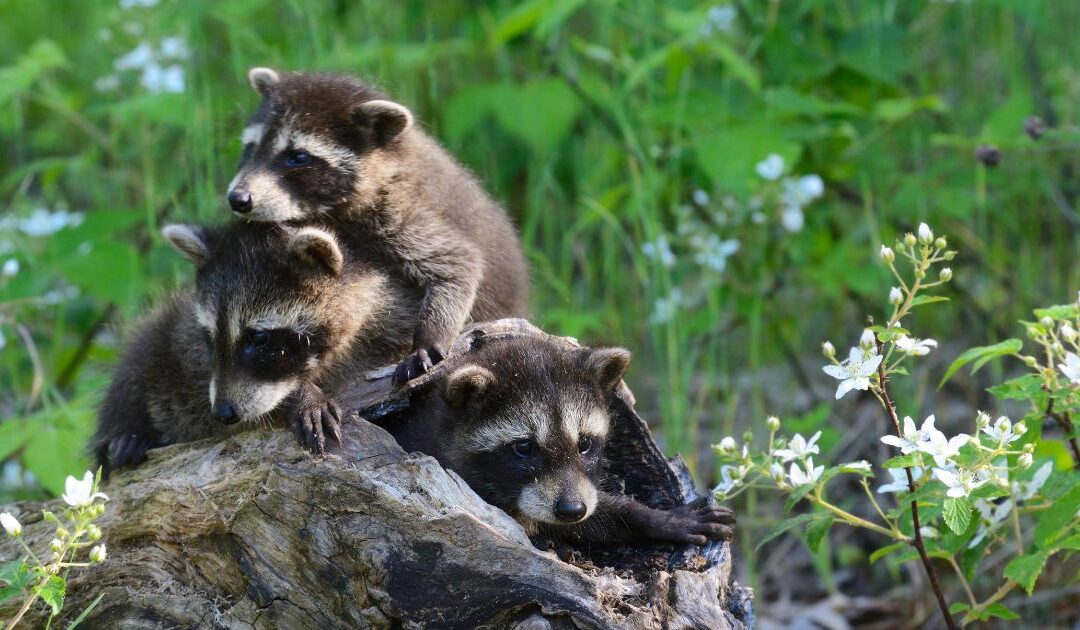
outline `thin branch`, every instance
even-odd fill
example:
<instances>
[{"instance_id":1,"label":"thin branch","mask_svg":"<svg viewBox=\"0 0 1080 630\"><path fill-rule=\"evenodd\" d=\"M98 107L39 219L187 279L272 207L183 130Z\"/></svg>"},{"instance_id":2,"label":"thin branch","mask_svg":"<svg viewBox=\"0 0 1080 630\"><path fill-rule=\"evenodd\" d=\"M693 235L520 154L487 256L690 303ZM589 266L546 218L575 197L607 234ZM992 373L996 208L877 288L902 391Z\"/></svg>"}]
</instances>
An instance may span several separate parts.
<instances>
[{"instance_id":1,"label":"thin branch","mask_svg":"<svg viewBox=\"0 0 1080 630\"><path fill-rule=\"evenodd\" d=\"M914 533L913 544L917 550L932 587L945 622L950 630L957 630L959 626L955 622L951 614L935 570L927 553L922 534L917 501L911 500L911 510ZM887 387L887 379L883 362L878 367L878 372L881 398L887 414L898 437L902 439L903 435L897 415L895 406ZM909 490L913 495L915 491L915 480L910 466L905 468ZM876 340L879 355L882 351L882 344L880 340Z\"/></svg>"}]
</instances>

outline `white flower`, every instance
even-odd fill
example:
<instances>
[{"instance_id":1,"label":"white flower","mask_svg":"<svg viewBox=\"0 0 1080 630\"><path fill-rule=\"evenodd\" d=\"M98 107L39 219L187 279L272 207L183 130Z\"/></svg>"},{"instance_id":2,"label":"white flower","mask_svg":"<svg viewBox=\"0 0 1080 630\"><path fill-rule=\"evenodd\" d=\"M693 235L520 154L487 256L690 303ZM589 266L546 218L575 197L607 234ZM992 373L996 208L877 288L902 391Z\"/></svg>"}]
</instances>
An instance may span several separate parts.
<instances>
[{"instance_id":1,"label":"white flower","mask_svg":"<svg viewBox=\"0 0 1080 630\"><path fill-rule=\"evenodd\" d=\"M933 475L947 487L947 496L955 498L967 497L976 489L986 483L989 479L989 475L984 471L977 471L962 469L955 472L941 468L934 468Z\"/></svg>"},{"instance_id":2,"label":"white flower","mask_svg":"<svg viewBox=\"0 0 1080 630\"><path fill-rule=\"evenodd\" d=\"M1016 429L1024 428L1020 422L1015 427L1007 417L1001 415L993 425L987 425L983 427L982 432L1001 445L1007 445L1021 438L1023 432Z\"/></svg>"},{"instance_id":3,"label":"white flower","mask_svg":"<svg viewBox=\"0 0 1080 630\"><path fill-rule=\"evenodd\" d=\"M891 482L878 487L877 493L881 494L903 492L907 492L910 490L905 469L899 468L889 468L885 470L890 474ZM922 477L923 471L921 467L912 467L912 474L915 481L917 481Z\"/></svg>"},{"instance_id":4,"label":"white flower","mask_svg":"<svg viewBox=\"0 0 1080 630\"><path fill-rule=\"evenodd\" d=\"M1041 489L1053 471L1053 461L1047 461L1034 473L1030 482L1021 482L1014 484L1013 489L1014 494L1022 501L1027 501L1033 498Z\"/></svg>"},{"instance_id":5,"label":"white flower","mask_svg":"<svg viewBox=\"0 0 1080 630\"><path fill-rule=\"evenodd\" d=\"M910 337L906 335L900 335L895 341L896 347L907 354L915 356L924 356L928 354L932 348L937 346L937 342L932 339L925 339L921 340Z\"/></svg>"},{"instance_id":6,"label":"white flower","mask_svg":"<svg viewBox=\"0 0 1080 630\"><path fill-rule=\"evenodd\" d=\"M775 482L780 483L785 479L785 473L782 465L778 462L774 461L770 466L770 475Z\"/></svg>"},{"instance_id":7,"label":"white flower","mask_svg":"<svg viewBox=\"0 0 1080 630\"><path fill-rule=\"evenodd\" d=\"M1077 336L1077 331L1068 324L1062 324L1060 328L1060 335L1068 341L1073 341Z\"/></svg>"},{"instance_id":8,"label":"white flower","mask_svg":"<svg viewBox=\"0 0 1080 630\"><path fill-rule=\"evenodd\" d=\"M692 194L691 197L694 203L702 207L708 205L710 198L709 194L705 191L701 189L695 189Z\"/></svg>"},{"instance_id":9,"label":"white flower","mask_svg":"<svg viewBox=\"0 0 1080 630\"><path fill-rule=\"evenodd\" d=\"M107 500L109 499L104 493L98 492L93 492L94 480L94 476L91 472L87 471L81 481L69 475L65 482L65 491L62 496L63 500L69 505L73 507L84 507L90 505L95 499L100 498Z\"/></svg>"},{"instance_id":10,"label":"white flower","mask_svg":"<svg viewBox=\"0 0 1080 630\"><path fill-rule=\"evenodd\" d=\"M895 305L899 305L903 303L904 299L903 294L898 287L891 287L888 298L889 303Z\"/></svg>"},{"instance_id":11,"label":"white flower","mask_svg":"<svg viewBox=\"0 0 1080 630\"><path fill-rule=\"evenodd\" d=\"M930 539L935 539L939 537L939 531L935 528L931 526L924 526L920 528L920 532L923 538Z\"/></svg>"},{"instance_id":12,"label":"white flower","mask_svg":"<svg viewBox=\"0 0 1080 630\"><path fill-rule=\"evenodd\" d=\"M865 349L875 348L876 344L876 335L869 329L864 329L860 337L860 346Z\"/></svg>"},{"instance_id":13,"label":"white flower","mask_svg":"<svg viewBox=\"0 0 1080 630\"><path fill-rule=\"evenodd\" d=\"M1014 506L1012 499L1006 499L1001 503L996 505L984 499L976 499L973 503L981 518L980 524L976 534L968 545L969 549L976 546L991 532L999 526L1002 521L1010 514Z\"/></svg>"},{"instance_id":14,"label":"white flower","mask_svg":"<svg viewBox=\"0 0 1080 630\"><path fill-rule=\"evenodd\" d=\"M163 67L155 62L146 66L140 79L140 84L148 91L152 93L184 93L185 85L184 70L182 66L175 64Z\"/></svg>"},{"instance_id":15,"label":"white flower","mask_svg":"<svg viewBox=\"0 0 1080 630\"><path fill-rule=\"evenodd\" d=\"M825 373L841 381L835 393L835 398L839 399L853 389L868 391L870 384L870 377L878 368L883 358L873 348L868 354L858 347L851 349L848 359L838 365L827 365L822 368Z\"/></svg>"},{"instance_id":16,"label":"white flower","mask_svg":"<svg viewBox=\"0 0 1080 630\"><path fill-rule=\"evenodd\" d=\"M932 413L924 421L921 427L917 429L911 417L905 416L903 423L902 437L890 435L884 436L880 438L883 443L901 449L902 454L909 454L916 451L923 450L924 445L929 444L932 435L937 432L935 428L935 417Z\"/></svg>"},{"instance_id":17,"label":"white flower","mask_svg":"<svg viewBox=\"0 0 1080 630\"><path fill-rule=\"evenodd\" d=\"M651 321L656 324L665 323L671 320L678 312L685 302L683 291L678 287L674 287L668 297L662 297L657 299L654 306L654 311L651 317Z\"/></svg>"},{"instance_id":18,"label":"white flower","mask_svg":"<svg viewBox=\"0 0 1080 630\"><path fill-rule=\"evenodd\" d=\"M869 472L873 469L869 461L863 460L858 460L858 461L841 464L840 468L842 472Z\"/></svg>"},{"instance_id":19,"label":"white flower","mask_svg":"<svg viewBox=\"0 0 1080 630\"><path fill-rule=\"evenodd\" d=\"M784 159L779 155L774 153L769 155L755 166L755 170L758 175L764 179L771 181L777 180L782 175L784 167Z\"/></svg>"},{"instance_id":20,"label":"white flower","mask_svg":"<svg viewBox=\"0 0 1080 630\"><path fill-rule=\"evenodd\" d=\"M712 6L706 14L707 22L701 26L701 34L707 36L716 33L728 33L732 31L734 27L734 21L737 15L737 11L731 4Z\"/></svg>"},{"instance_id":21,"label":"white flower","mask_svg":"<svg viewBox=\"0 0 1080 630\"><path fill-rule=\"evenodd\" d=\"M795 434L790 441L787 448L776 450L773 455L780 458L784 464L794 459L800 459L809 455L816 454L820 452L819 448L816 443L821 435L821 431L817 431L809 440L805 440L801 434Z\"/></svg>"},{"instance_id":22,"label":"white flower","mask_svg":"<svg viewBox=\"0 0 1080 630\"><path fill-rule=\"evenodd\" d=\"M718 445L718 447L721 452L730 453L734 452L737 448L737 444L734 438L730 436L727 436L722 439Z\"/></svg>"},{"instance_id":23,"label":"white flower","mask_svg":"<svg viewBox=\"0 0 1080 630\"><path fill-rule=\"evenodd\" d=\"M924 222L919 224L917 232L919 241L925 244L928 244L934 240L933 233L927 224Z\"/></svg>"},{"instance_id":24,"label":"white flower","mask_svg":"<svg viewBox=\"0 0 1080 630\"><path fill-rule=\"evenodd\" d=\"M13 515L7 512L0 513L0 524L8 535L14 537L22 536L22 525Z\"/></svg>"},{"instance_id":25,"label":"white flower","mask_svg":"<svg viewBox=\"0 0 1080 630\"><path fill-rule=\"evenodd\" d=\"M656 239L655 243L646 243L642 246L642 250L646 257L657 259L664 267L669 268L673 267L676 261L676 258L672 251L666 236L662 234Z\"/></svg>"},{"instance_id":26,"label":"white flower","mask_svg":"<svg viewBox=\"0 0 1080 630\"><path fill-rule=\"evenodd\" d=\"M793 487L798 487L808 483L814 483L820 478L824 470L824 465L820 466L814 467L812 457L803 462L804 468L800 469L796 463L792 463L789 470L789 478Z\"/></svg>"},{"instance_id":27,"label":"white flower","mask_svg":"<svg viewBox=\"0 0 1080 630\"><path fill-rule=\"evenodd\" d=\"M792 205L785 205L781 210L780 222L783 227L790 232L800 232L804 226L805 221L803 212L800 206Z\"/></svg>"},{"instance_id":28,"label":"white flower","mask_svg":"<svg viewBox=\"0 0 1080 630\"><path fill-rule=\"evenodd\" d=\"M727 259L739 250L740 244L737 239L722 240L715 234L710 234L703 238L692 238L691 241L699 251L695 254L694 261L709 268L721 274L726 269Z\"/></svg>"},{"instance_id":29,"label":"white flower","mask_svg":"<svg viewBox=\"0 0 1080 630\"><path fill-rule=\"evenodd\" d=\"M160 52L163 57L177 59L186 59L188 56L188 51L186 43L182 37L176 36L171 36L161 40L159 47Z\"/></svg>"},{"instance_id":30,"label":"white flower","mask_svg":"<svg viewBox=\"0 0 1080 630\"><path fill-rule=\"evenodd\" d=\"M726 495L740 484L748 471L746 466L725 465L721 469L721 482L714 488L714 492L722 495Z\"/></svg>"},{"instance_id":31,"label":"white flower","mask_svg":"<svg viewBox=\"0 0 1080 630\"><path fill-rule=\"evenodd\" d=\"M799 181L800 188L804 196L809 200L813 200L821 197L824 193L824 184L822 178L818 175L812 174L801 177Z\"/></svg>"},{"instance_id":32,"label":"white flower","mask_svg":"<svg viewBox=\"0 0 1080 630\"><path fill-rule=\"evenodd\" d=\"M131 51L114 61L114 68L119 71L137 69L141 69L153 62L154 53L152 47L149 43L144 41Z\"/></svg>"},{"instance_id":33,"label":"white flower","mask_svg":"<svg viewBox=\"0 0 1080 630\"><path fill-rule=\"evenodd\" d=\"M4 263L2 269L2 274L7 277L15 276L18 272L20 267L19 261L15 258L11 258Z\"/></svg>"},{"instance_id":34,"label":"white flower","mask_svg":"<svg viewBox=\"0 0 1080 630\"><path fill-rule=\"evenodd\" d=\"M89 556L91 563L101 563L105 561L106 557L106 547L104 543L92 547Z\"/></svg>"},{"instance_id":35,"label":"white flower","mask_svg":"<svg viewBox=\"0 0 1080 630\"><path fill-rule=\"evenodd\" d=\"M6 337L4 335L1 329L0 332L0 349L2 349L6 347L7 343Z\"/></svg>"},{"instance_id":36,"label":"white flower","mask_svg":"<svg viewBox=\"0 0 1080 630\"><path fill-rule=\"evenodd\" d=\"M887 263L892 263L895 259L895 253L893 249L885 245L882 245L880 251L880 256L883 261Z\"/></svg>"},{"instance_id":37,"label":"white flower","mask_svg":"<svg viewBox=\"0 0 1080 630\"><path fill-rule=\"evenodd\" d=\"M159 0L120 0L120 7L123 9L130 9L136 7L151 7L157 5Z\"/></svg>"},{"instance_id":38,"label":"white flower","mask_svg":"<svg viewBox=\"0 0 1080 630\"><path fill-rule=\"evenodd\" d=\"M1074 384L1080 384L1080 357L1076 353L1068 352L1065 357L1065 362L1058 365L1062 373Z\"/></svg>"},{"instance_id":39,"label":"white flower","mask_svg":"<svg viewBox=\"0 0 1080 630\"><path fill-rule=\"evenodd\" d=\"M1025 453L1027 452L1021 454L1018 458L1018 465L1021 469L1025 469L1030 468L1033 463L1033 457L1031 453Z\"/></svg>"},{"instance_id":40,"label":"white flower","mask_svg":"<svg viewBox=\"0 0 1080 630\"><path fill-rule=\"evenodd\" d=\"M953 458L958 454L960 449L970 441L970 436L966 434L960 434L952 438L946 439L943 433L935 429L929 433L927 441L921 444L920 450L930 455L934 460L938 467L942 467L946 466L949 459Z\"/></svg>"},{"instance_id":41,"label":"white flower","mask_svg":"<svg viewBox=\"0 0 1080 630\"><path fill-rule=\"evenodd\" d=\"M94 90L98 92L109 92L117 90L120 86L120 77L115 74L108 74L95 79L93 86Z\"/></svg>"}]
</instances>

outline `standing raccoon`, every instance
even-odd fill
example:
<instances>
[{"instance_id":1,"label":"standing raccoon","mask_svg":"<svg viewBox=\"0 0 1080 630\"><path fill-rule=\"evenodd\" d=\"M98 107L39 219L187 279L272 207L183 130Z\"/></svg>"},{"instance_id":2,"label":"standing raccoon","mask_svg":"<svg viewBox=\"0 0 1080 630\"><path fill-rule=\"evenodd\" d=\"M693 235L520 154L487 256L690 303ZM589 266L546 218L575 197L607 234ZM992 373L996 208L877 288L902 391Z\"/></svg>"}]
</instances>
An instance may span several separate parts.
<instances>
[{"instance_id":1,"label":"standing raccoon","mask_svg":"<svg viewBox=\"0 0 1080 630\"><path fill-rule=\"evenodd\" d=\"M443 358L448 343L470 322L525 315L528 290L526 264L516 232L502 208L484 192L480 184L433 139L414 125L411 111L354 78L328 73L279 73L267 68L254 68L248 76L263 100L241 136L244 149L239 171L229 186L228 201L234 213L250 221L330 225L347 243L384 257L408 285L419 288L424 294L408 355L399 365L394 380L399 384L424 372Z\"/></svg>"},{"instance_id":2,"label":"standing raccoon","mask_svg":"<svg viewBox=\"0 0 1080 630\"><path fill-rule=\"evenodd\" d=\"M468 354L467 362L440 376L429 392L406 417L389 417L384 424L406 450L426 452L457 473L486 501L512 515L531 533L558 539L612 543L641 538L703 545L711 539L731 539L734 514L726 508L710 506L703 500L669 510L654 509L627 496L602 491L603 452L612 422L609 404L630 360L630 353L622 348L566 350L541 339L491 340Z\"/></svg>"},{"instance_id":3,"label":"standing raccoon","mask_svg":"<svg viewBox=\"0 0 1080 630\"><path fill-rule=\"evenodd\" d=\"M328 438L340 441L341 412L331 397L335 389L357 371L377 367L396 360L407 347L413 323L396 315L408 308L408 294L397 290L384 273L359 261L340 246L332 234L319 228L237 223L227 227L211 229L179 225L168 226L162 232L172 245L197 265L196 289L179 294L149 315L132 333L105 398L91 449L106 471L142 462L148 448L203 438L259 424L288 424L304 446L322 453Z\"/></svg>"}]
</instances>

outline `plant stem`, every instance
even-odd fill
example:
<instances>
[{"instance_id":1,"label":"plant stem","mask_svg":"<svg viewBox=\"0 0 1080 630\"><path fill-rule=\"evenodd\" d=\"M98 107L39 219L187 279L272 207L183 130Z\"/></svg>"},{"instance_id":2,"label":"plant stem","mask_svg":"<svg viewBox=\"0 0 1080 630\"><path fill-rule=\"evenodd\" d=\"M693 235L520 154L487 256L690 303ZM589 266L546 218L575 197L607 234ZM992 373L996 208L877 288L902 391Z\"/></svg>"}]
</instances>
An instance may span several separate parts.
<instances>
[{"instance_id":1,"label":"plant stem","mask_svg":"<svg viewBox=\"0 0 1080 630\"><path fill-rule=\"evenodd\" d=\"M972 590L961 568L956 561L954 557L950 555L948 560L962 584L972 609L979 605Z\"/></svg>"},{"instance_id":2,"label":"plant stem","mask_svg":"<svg viewBox=\"0 0 1080 630\"><path fill-rule=\"evenodd\" d=\"M912 543L916 548L923 564L947 626L952 630L957 630L958 626L950 613L948 604L942 590L935 570L927 553L921 531L917 501L911 500L911 508L914 536ZM902 439L903 435L897 415L895 405L887 388L887 379L884 366L880 363L878 367L879 385L882 399L888 416L898 437ZM915 482L911 467L905 467L910 493L915 493ZM878 354L882 352L882 343L878 340Z\"/></svg>"},{"instance_id":3,"label":"plant stem","mask_svg":"<svg viewBox=\"0 0 1080 630\"><path fill-rule=\"evenodd\" d=\"M898 539L897 533L888 529L856 516L836 506L823 499L816 491L812 497L813 502L817 504L836 515L842 520L849 524L865 528L882 534L893 539ZM909 542L906 538L901 536L899 540Z\"/></svg>"},{"instance_id":4,"label":"plant stem","mask_svg":"<svg viewBox=\"0 0 1080 630\"><path fill-rule=\"evenodd\" d=\"M15 626L22 618L26 614L30 607L37 598L37 594L31 594L26 600L23 605L12 619L4 626L4 630L12 630Z\"/></svg>"}]
</instances>

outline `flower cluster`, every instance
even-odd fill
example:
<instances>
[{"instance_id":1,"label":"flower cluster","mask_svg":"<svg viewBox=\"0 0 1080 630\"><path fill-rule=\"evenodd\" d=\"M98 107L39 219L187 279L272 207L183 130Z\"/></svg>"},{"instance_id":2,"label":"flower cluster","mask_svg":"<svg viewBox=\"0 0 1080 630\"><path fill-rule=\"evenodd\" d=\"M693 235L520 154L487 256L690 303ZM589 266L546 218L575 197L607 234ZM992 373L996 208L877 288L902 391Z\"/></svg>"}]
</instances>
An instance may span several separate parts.
<instances>
[{"instance_id":1,"label":"flower cluster","mask_svg":"<svg viewBox=\"0 0 1080 630\"><path fill-rule=\"evenodd\" d=\"M814 174L784 177L785 165L783 158L777 154L770 154L755 166L756 173L767 182L778 182L779 189L767 188L766 192L776 196L780 212L780 224L791 233L801 231L804 225L803 208L825 195L824 182L819 175Z\"/></svg>"},{"instance_id":2,"label":"flower cluster","mask_svg":"<svg viewBox=\"0 0 1080 630\"><path fill-rule=\"evenodd\" d=\"M23 596L29 599L9 625L14 627L33 601L40 598L52 607L52 616L59 614L70 568L85 567L104 562L108 556L105 543L101 542L102 530L93 521L103 515L108 497L97 489L101 480L87 471L81 480L68 475L62 499L67 506L59 517L51 511L43 511L44 520L55 525L54 537L48 544L49 555L37 555L27 544L23 536L23 527L16 516L8 512L0 513L0 526L8 536L19 541L27 556L15 569L20 573L11 584L25 584ZM85 561L77 560L85 552Z\"/></svg>"}]
</instances>

